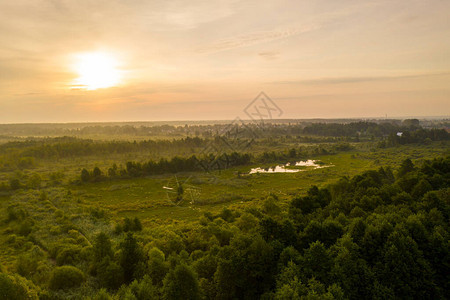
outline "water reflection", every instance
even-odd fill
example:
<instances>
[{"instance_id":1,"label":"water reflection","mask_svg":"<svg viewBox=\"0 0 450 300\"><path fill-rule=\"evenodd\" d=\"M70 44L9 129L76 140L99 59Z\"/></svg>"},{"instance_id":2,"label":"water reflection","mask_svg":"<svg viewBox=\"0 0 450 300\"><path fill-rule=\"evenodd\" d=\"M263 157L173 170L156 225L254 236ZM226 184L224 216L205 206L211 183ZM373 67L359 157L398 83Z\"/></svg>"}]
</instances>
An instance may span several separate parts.
<instances>
[{"instance_id":1,"label":"water reflection","mask_svg":"<svg viewBox=\"0 0 450 300\"><path fill-rule=\"evenodd\" d=\"M313 160L307 160L305 161L300 161L296 162L292 167L290 163L286 163L285 165L278 165L274 167L264 168L256 167L258 168L252 168L249 173L250 174L261 173L293 173L310 170L329 167L334 166L332 165L324 165L319 162L321 161ZM294 168L297 167L307 167L309 168L302 169ZM286 167L291 167L289 168Z\"/></svg>"}]
</instances>

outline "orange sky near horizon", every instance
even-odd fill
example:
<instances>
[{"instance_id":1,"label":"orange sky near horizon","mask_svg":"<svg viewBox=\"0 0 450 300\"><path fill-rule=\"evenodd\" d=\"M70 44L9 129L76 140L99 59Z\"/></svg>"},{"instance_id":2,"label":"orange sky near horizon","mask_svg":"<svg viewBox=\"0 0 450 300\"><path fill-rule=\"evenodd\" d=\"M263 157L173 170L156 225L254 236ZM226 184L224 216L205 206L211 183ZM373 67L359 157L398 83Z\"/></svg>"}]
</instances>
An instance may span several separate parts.
<instances>
[{"instance_id":1,"label":"orange sky near horizon","mask_svg":"<svg viewBox=\"0 0 450 300\"><path fill-rule=\"evenodd\" d=\"M284 1L277 0L248 1L226 0L212 1L196 0L190 1L60 0L16 0L0 2L0 123L46 122L123 121L230 119L243 115L242 110L262 91L269 95L283 111L283 118L330 118L365 117L450 116L450 1L438 0L361 1L351 0Z\"/></svg>"}]
</instances>

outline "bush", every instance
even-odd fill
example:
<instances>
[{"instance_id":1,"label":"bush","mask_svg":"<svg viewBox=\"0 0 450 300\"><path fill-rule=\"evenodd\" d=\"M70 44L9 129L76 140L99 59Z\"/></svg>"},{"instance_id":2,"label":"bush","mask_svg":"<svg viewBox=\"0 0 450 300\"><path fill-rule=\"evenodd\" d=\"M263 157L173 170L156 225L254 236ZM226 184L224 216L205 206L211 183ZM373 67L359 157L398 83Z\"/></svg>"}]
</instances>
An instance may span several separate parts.
<instances>
[{"instance_id":1,"label":"bush","mask_svg":"<svg viewBox=\"0 0 450 300\"><path fill-rule=\"evenodd\" d=\"M21 188L21 184L19 180L17 179L12 179L9 181L10 187L12 190L16 190L20 188Z\"/></svg>"},{"instance_id":2,"label":"bush","mask_svg":"<svg viewBox=\"0 0 450 300\"><path fill-rule=\"evenodd\" d=\"M105 289L101 289L94 297L93 300L110 300L112 299L110 295L109 295Z\"/></svg>"},{"instance_id":3,"label":"bush","mask_svg":"<svg viewBox=\"0 0 450 300\"><path fill-rule=\"evenodd\" d=\"M123 230L124 232L137 231L142 231L142 224L140 220L136 217L133 220L127 217L124 219Z\"/></svg>"},{"instance_id":4,"label":"bush","mask_svg":"<svg viewBox=\"0 0 450 300\"><path fill-rule=\"evenodd\" d=\"M22 277L17 275L8 275L4 273L0 273L0 298L3 299L13 300L18 299L16 300L29 299L38 299L36 291L32 283L28 281Z\"/></svg>"},{"instance_id":5,"label":"bush","mask_svg":"<svg viewBox=\"0 0 450 300\"><path fill-rule=\"evenodd\" d=\"M27 236L32 232L33 228L33 221L29 219L27 219L20 223L20 224L17 229L17 233L20 235L25 236Z\"/></svg>"},{"instance_id":6,"label":"bush","mask_svg":"<svg viewBox=\"0 0 450 300\"><path fill-rule=\"evenodd\" d=\"M85 277L82 271L75 267L71 266L62 266L54 269L54 270L50 278L49 288L53 290L65 289L69 289L71 288L80 286L84 281Z\"/></svg>"},{"instance_id":7,"label":"bush","mask_svg":"<svg viewBox=\"0 0 450 300\"><path fill-rule=\"evenodd\" d=\"M57 265L60 265L73 264L79 261L79 256L82 248L78 245L72 245L70 246L65 246L60 249L57 253L56 257L56 261Z\"/></svg>"},{"instance_id":8,"label":"bush","mask_svg":"<svg viewBox=\"0 0 450 300\"><path fill-rule=\"evenodd\" d=\"M16 220L22 220L26 218L28 214L27 213L26 211L19 207L13 205L9 205L7 209L7 219L6 221L8 222Z\"/></svg>"},{"instance_id":9,"label":"bush","mask_svg":"<svg viewBox=\"0 0 450 300\"><path fill-rule=\"evenodd\" d=\"M90 180L90 176L89 172L85 169L84 168L81 172L81 181L86 182L88 182Z\"/></svg>"}]
</instances>

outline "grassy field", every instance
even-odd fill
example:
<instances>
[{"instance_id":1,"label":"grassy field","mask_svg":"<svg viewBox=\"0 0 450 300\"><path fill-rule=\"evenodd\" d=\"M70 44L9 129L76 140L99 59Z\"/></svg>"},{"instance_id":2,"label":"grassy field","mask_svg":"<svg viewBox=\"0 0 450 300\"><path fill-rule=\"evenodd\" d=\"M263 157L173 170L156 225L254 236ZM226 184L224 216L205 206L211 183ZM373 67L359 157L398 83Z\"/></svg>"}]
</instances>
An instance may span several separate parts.
<instances>
[{"instance_id":1,"label":"grassy field","mask_svg":"<svg viewBox=\"0 0 450 300\"><path fill-rule=\"evenodd\" d=\"M226 207L234 207L241 208L259 205L260 200L271 194L278 196L281 205L286 204L294 195L303 193L312 185L323 186L334 181L343 176L352 176L365 170L376 169L382 166L391 166L399 163L406 158L410 158L416 161L426 158L431 158L447 154L448 148L437 144L426 146L404 146L400 148L380 149L373 151L353 151L330 155L317 156L313 158L324 163L330 167L318 169L309 168L304 171L292 173L256 174L247 175L251 168L273 166L274 164L248 166L228 169L221 172L216 171L211 173L202 172L186 173L174 175L154 176L146 178L128 179L86 184L69 188L74 195L78 195L84 205L94 205L108 211L115 220L124 217L140 217L146 224L170 222L172 219L194 221L206 211L217 212ZM188 190L185 194L185 200L179 205L175 206L163 187L175 181L176 175L177 180L187 186ZM191 197L189 190L193 191Z\"/></svg>"}]
</instances>

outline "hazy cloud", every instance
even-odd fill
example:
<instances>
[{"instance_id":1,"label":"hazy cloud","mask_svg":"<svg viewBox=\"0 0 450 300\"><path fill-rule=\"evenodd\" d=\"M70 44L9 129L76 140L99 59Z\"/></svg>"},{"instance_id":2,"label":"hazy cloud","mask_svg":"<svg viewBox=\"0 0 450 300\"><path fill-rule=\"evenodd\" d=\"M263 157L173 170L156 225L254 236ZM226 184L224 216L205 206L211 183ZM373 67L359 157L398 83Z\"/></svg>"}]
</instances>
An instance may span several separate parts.
<instances>
[{"instance_id":1,"label":"hazy cloud","mask_svg":"<svg viewBox=\"0 0 450 300\"><path fill-rule=\"evenodd\" d=\"M450 75L450 72L440 72L434 73L404 75L388 76L379 76L357 77L347 77L327 78L323 78L304 80L281 81L277 81L271 82L271 84L292 85L302 85L300 84L309 85L318 85L341 84L356 83L376 81L381 81L402 79L406 79L419 78L439 76L446 75Z\"/></svg>"}]
</instances>

